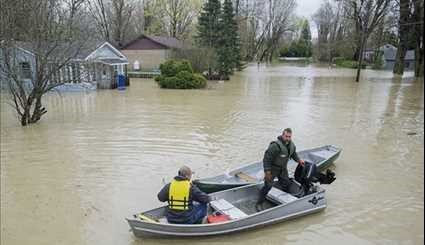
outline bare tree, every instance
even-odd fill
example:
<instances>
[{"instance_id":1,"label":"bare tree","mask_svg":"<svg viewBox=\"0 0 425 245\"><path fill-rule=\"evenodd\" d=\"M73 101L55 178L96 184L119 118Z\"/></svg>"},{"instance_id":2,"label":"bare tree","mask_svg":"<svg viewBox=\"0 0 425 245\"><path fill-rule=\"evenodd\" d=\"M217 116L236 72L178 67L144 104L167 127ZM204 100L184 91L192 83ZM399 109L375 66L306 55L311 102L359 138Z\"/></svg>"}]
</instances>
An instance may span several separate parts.
<instances>
[{"instance_id":1,"label":"bare tree","mask_svg":"<svg viewBox=\"0 0 425 245\"><path fill-rule=\"evenodd\" d=\"M264 60L271 61L280 39L284 33L288 31L295 30L292 20L293 13L296 7L295 0L268 0L265 5L266 10L260 20L263 25L262 31L257 39L255 51L256 49L257 59L260 63Z\"/></svg>"},{"instance_id":2,"label":"bare tree","mask_svg":"<svg viewBox=\"0 0 425 245\"><path fill-rule=\"evenodd\" d=\"M369 36L372 32L383 20L390 4L391 0L347 0L347 14L354 20L356 24L356 28L358 28L360 37L358 39L360 49L358 57L358 65L357 69L356 82L358 82L360 78L360 73L362 66L364 49Z\"/></svg>"},{"instance_id":3,"label":"bare tree","mask_svg":"<svg viewBox=\"0 0 425 245\"><path fill-rule=\"evenodd\" d=\"M194 29L195 21L201 9L201 0L147 0L144 2L145 26L145 30L148 34L159 35L164 35L182 40L190 38L191 33Z\"/></svg>"},{"instance_id":4,"label":"bare tree","mask_svg":"<svg viewBox=\"0 0 425 245\"><path fill-rule=\"evenodd\" d=\"M80 1L41 0L37 1L23 1L25 6L32 11L21 13L22 9L15 7L15 0L8 0L2 6L2 32L0 70L1 83L5 83L8 85L13 105L17 113L22 126L37 122L47 111L42 104L42 97L45 93L62 84L67 80L56 80L55 76L60 70L68 65L72 58L76 56L84 46L86 34L82 32L83 28L78 20ZM22 71L22 65L18 62L22 59L33 60L34 68L30 70L30 83L26 82L20 75ZM21 48L19 44L25 44L28 49ZM22 56L23 51L28 56ZM16 25L18 20L20 24Z\"/></svg>"},{"instance_id":5,"label":"bare tree","mask_svg":"<svg viewBox=\"0 0 425 245\"><path fill-rule=\"evenodd\" d=\"M96 26L96 29L101 39L110 42L111 40L111 24L110 20L112 14L110 10L111 9L110 2L107 0L88 0L87 3L88 9L94 22Z\"/></svg>"},{"instance_id":6,"label":"bare tree","mask_svg":"<svg viewBox=\"0 0 425 245\"><path fill-rule=\"evenodd\" d=\"M263 10L258 6L263 4L259 1L247 0L243 0L239 4L239 8L237 18L242 47L241 49L243 57L247 60L253 60L257 52L256 47L256 40L261 27L259 17Z\"/></svg>"},{"instance_id":7,"label":"bare tree","mask_svg":"<svg viewBox=\"0 0 425 245\"><path fill-rule=\"evenodd\" d=\"M133 19L136 10L139 10L137 13L140 14L140 7L141 3L136 0L87 0L87 8L98 33L99 39L109 42L119 47L123 45L128 41L140 34L136 32L136 24ZM139 30L140 32L140 23L138 25Z\"/></svg>"},{"instance_id":8,"label":"bare tree","mask_svg":"<svg viewBox=\"0 0 425 245\"><path fill-rule=\"evenodd\" d=\"M127 41L126 34L128 35L134 8L133 3L128 0L112 0L112 13L111 17L112 27L112 37L113 43L119 47L122 47L125 43Z\"/></svg>"},{"instance_id":9,"label":"bare tree","mask_svg":"<svg viewBox=\"0 0 425 245\"><path fill-rule=\"evenodd\" d=\"M336 28L336 23L334 23L335 19L335 15L333 7L329 1L325 1L313 16L313 20L317 26L318 34L318 59L321 61L326 61L331 59L330 51L331 41L330 33L332 32L332 36L335 36L335 31L332 27Z\"/></svg>"},{"instance_id":10,"label":"bare tree","mask_svg":"<svg viewBox=\"0 0 425 245\"><path fill-rule=\"evenodd\" d=\"M158 0L143 0L143 4L144 24L144 32L148 34L165 34L163 30L161 22L162 14L162 10Z\"/></svg>"},{"instance_id":11,"label":"bare tree","mask_svg":"<svg viewBox=\"0 0 425 245\"><path fill-rule=\"evenodd\" d=\"M163 14L162 23L168 34L168 36L177 38L178 39L185 39L186 36L187 38L188 30L196 18L200 10L192 0L161 0L161 4L163 7Z\"/></svg>"},{"instance_id":12,"label":"bare tree","mask_svg":"<svg viewBox=\"0 0 425 245\"><path fill-rule=\"evenodd\" d=\"M145 24L145 20L144 5L143 7L144 0L136 0L134 3L134 18L132 18L133 25L132 23L132 25L134 29L135 34L138 36L143 33L144 33Z\"/></svg>"}]
</instances>

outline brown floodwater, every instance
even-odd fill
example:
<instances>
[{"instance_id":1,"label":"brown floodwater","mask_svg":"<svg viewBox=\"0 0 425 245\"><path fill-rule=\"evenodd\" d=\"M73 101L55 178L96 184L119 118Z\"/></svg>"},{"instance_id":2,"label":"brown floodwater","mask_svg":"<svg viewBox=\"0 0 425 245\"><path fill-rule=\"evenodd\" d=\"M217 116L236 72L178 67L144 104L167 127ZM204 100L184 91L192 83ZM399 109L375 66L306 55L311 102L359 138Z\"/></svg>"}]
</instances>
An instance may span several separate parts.
<instances>
[{"instance_id":1,"label":"brown floodwater","mask_svg":"<svg viewBox=\"0 0 425 245\"><path fill-rule=\"evenodd\" d=\"M363 244L422 244L424 240L424 81L414 81L410 72L403 78L393 78L391 72L365 70L359 83L354 82L355 70L311 66L281 65L250 67L223 83L211 82L205 90L161 90L151 79L132 79L130 87L126 91L108 90L85 92L52 93L46 96L45 105L48 112L39 123L26 127L20 127L4 93L1 102L1 245L84 244L223 244ZM343 148L343 152L332 167L338 179L326 188L328 205L324 212L246 232L208 238L158 239L133 237L124 218L136 212L154 208L161 204L156 197L158 190L174 176L179 166L185 164L193 167L197 177L213 176L242 164L261 160L266 146L287 126L294 130L293 138L299 150L333 143Z\"/></svg>"}]
</instances>

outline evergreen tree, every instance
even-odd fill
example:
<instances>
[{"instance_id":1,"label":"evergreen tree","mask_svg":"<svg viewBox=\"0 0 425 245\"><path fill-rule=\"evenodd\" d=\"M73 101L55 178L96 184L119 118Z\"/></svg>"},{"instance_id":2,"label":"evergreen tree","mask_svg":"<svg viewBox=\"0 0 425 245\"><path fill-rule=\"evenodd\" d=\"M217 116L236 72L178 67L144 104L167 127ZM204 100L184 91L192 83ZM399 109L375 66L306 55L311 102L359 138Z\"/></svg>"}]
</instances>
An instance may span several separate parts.
<instances>
[{"instance_id":1,"label":"evergreen tree","mask_svg":"<svg viewBox=\"0 0 425 245\"><path fill-rule=\"evenodd\" d=\"M311 35L310 26L308 20L305 20L303 24L302 35L301 34L302 38L303 39L311 42Z\"/></svg>"},{"instance_id":2,"label":"evergreen tree","mask_svg":"<svg viewBox=\"0 0 425 245\"><path fill-rule=\"evenodd\" d=\"M220 35L220 25L219 20L221 12L220 0L207 0L203 7L200 15L198 19L198 31L197 40L200 46L208 48L214 48L218 46Z\"/></svg>"},{"instance_id":3,"label":"evergreen tree","mask_svg":"<svg viewBox=\"0 0 425 245\"><path fill-rule=\"evenodd\" d=\"M205 58L208 64L208 77L211 78L213 73L212 71L214 64L216 61L216 48L218 47L220 38L220 22L219 20L221 12L221 7L220 0L207 0L203 6L201 13L198 19L198 33L196 37L197 42L200 47L204 48L205 54Z\"/></svg>"},{"instance_id":4,"label":"evergreen tree","mask_svg":"<svg viewBox=\"0 0 425 245\"><path fill-rule=\"evenodd\" d=\"M311 57L312 55L312 44L310 26L308 20L305 20L303 24L302 29L301 36L299 41L299 45L304 52L302 52L301 56L306 57Z\"/></svg>"},{"instance_id":5,"label":"evergreen tree","mask_svg":"<svg viewBox=\"0 0 425 245\"><path fill-rule=\"evenodd\" d=\"M223 9L220 20L220 27L221 31L220 36L221 36L217 52L218 58L218 68L220 75L222 75L223 79L228 79L229 74L232 74L234 69L242 69L241 61L240 44L240 39L238 33L238 27L233 10L232 0L225 0L223 5Z\"/></svg>"}]
</instances>

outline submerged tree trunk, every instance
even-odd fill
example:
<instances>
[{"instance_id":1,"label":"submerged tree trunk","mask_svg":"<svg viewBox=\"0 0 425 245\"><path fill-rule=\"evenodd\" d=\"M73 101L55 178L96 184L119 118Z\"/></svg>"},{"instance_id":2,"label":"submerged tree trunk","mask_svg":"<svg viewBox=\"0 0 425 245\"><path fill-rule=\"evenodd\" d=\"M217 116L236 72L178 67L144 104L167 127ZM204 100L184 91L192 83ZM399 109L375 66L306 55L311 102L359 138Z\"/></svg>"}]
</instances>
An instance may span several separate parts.
<instances>
[{"instance_id":1,"label":"submerged tree trunk","mask_svg":"<svg viewBox=\"0 0 425 245\"><path fill-rule=\"evenodd\" d=\"M400 43L398 48L397 50L396 59L393 70L393 73L399 75L403 75L404 71L405 56L407 51L407 49L406 45L401 44L401 40L400 38Z\"/></svg>"},{"instance_id":2,"label":"submerged tree trunk","mask_svg":"<svg viewBox=\"0 0 425 245\"><path fill-rule=\"evenodd\" d=\"M33 113L31 117L31 123L34 123L40 120L42 115L46 113L47 112L44 107L43 108L41 103L42 95L42 94L41 94L37 96L36 101L35 107L33 111Z\"/></svg>"},{"instance_id":3,"label":"submerged tree trunk","mask_svg":"<svg viewBox=\"0 0 425 245\"><path fill-rule=\"evenodd\" d=\"M358 65L357 69L356 82L359 82L361 69L362 69L363 55L364 47L366 44L367 38L367 34L363 33L362 34L361 42L360 46L358 58Z\"/></svg>"},{"instance_id":4,"label":"submerged tree trunk","mask_svg":"<svg viewBox=\"0 0 425 245\"><path fill-rule=\"evenodd\" d=\"M424 77L424 51L423 47L417 47L419 46L417 43L417 46L415 50L415 77Z\"/></svg>"},{"instance_id":5,"label":"submerged tree trunk","mask_svg":"<svg viewBox=\"0 0 425 245\"><path fill-rule=\"evenodd\" d=\"M400 0L400 8L399 31L399 43L397 51L396 59L395 64L393 69L393 73L399 75L403 75L404 71L405 56L408 48L409 36L409 23L411 18L410 17L410 1L412 0Z\"/></svg>"},{"instance_id":6,"label":"submerged tree trunk","mask_svg":"<svg viewBox=\"0 0 425 245\"><path fill-rule=\"evenodd\" d=\"M424 46L423 42L424 26L424 2L423 0L421 1L419 0L415 2L414 19L416 23L415 28L416 47L415 48L415 77L424 77Z\"/></svg>"}]
</instances>

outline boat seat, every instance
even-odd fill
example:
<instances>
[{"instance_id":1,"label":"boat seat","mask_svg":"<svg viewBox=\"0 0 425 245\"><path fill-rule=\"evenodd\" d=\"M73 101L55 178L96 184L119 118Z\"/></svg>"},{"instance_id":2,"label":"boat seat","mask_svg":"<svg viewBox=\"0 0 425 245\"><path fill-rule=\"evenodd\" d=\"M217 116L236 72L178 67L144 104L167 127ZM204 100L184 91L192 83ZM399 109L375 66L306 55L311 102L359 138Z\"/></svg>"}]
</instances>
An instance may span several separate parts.
<instances>
[{"instance_id":1,"label":"boat seat","mask_svg":"<svg viewBox=\"0 0 425 245\"><path fill-rule=\"evenodd\" d=\"M248 215L241 210L236 207L232 204L224 199L220 199L218 200L214 200L210 202L210 206L215 210L223 214L228 215L230 219L237 219L242 218L248 216Z\"/></svg>"},{"instance_id":2,"label":"boat seat","mask_svg":"<svg viewBox=\"0 0 425 245\"><path fill-rule=\"evenodd\" d=\"M269 199L273 202L279 204L286 204L294 201L298 199L298 198L294 196L275 187L272 187L270 191L268 192L267 197Z\"/></svg>"},{"instance_id":3,"label":"boat seat","mask_svg":"<svg viewBox=\"0 0 425 245\"><path fill-rule=\"evenodd\" d=\"M257 182L257 179L243 172L239 172L235 174L235 176L247 182Z\"/></svg>"}]
</instances>

